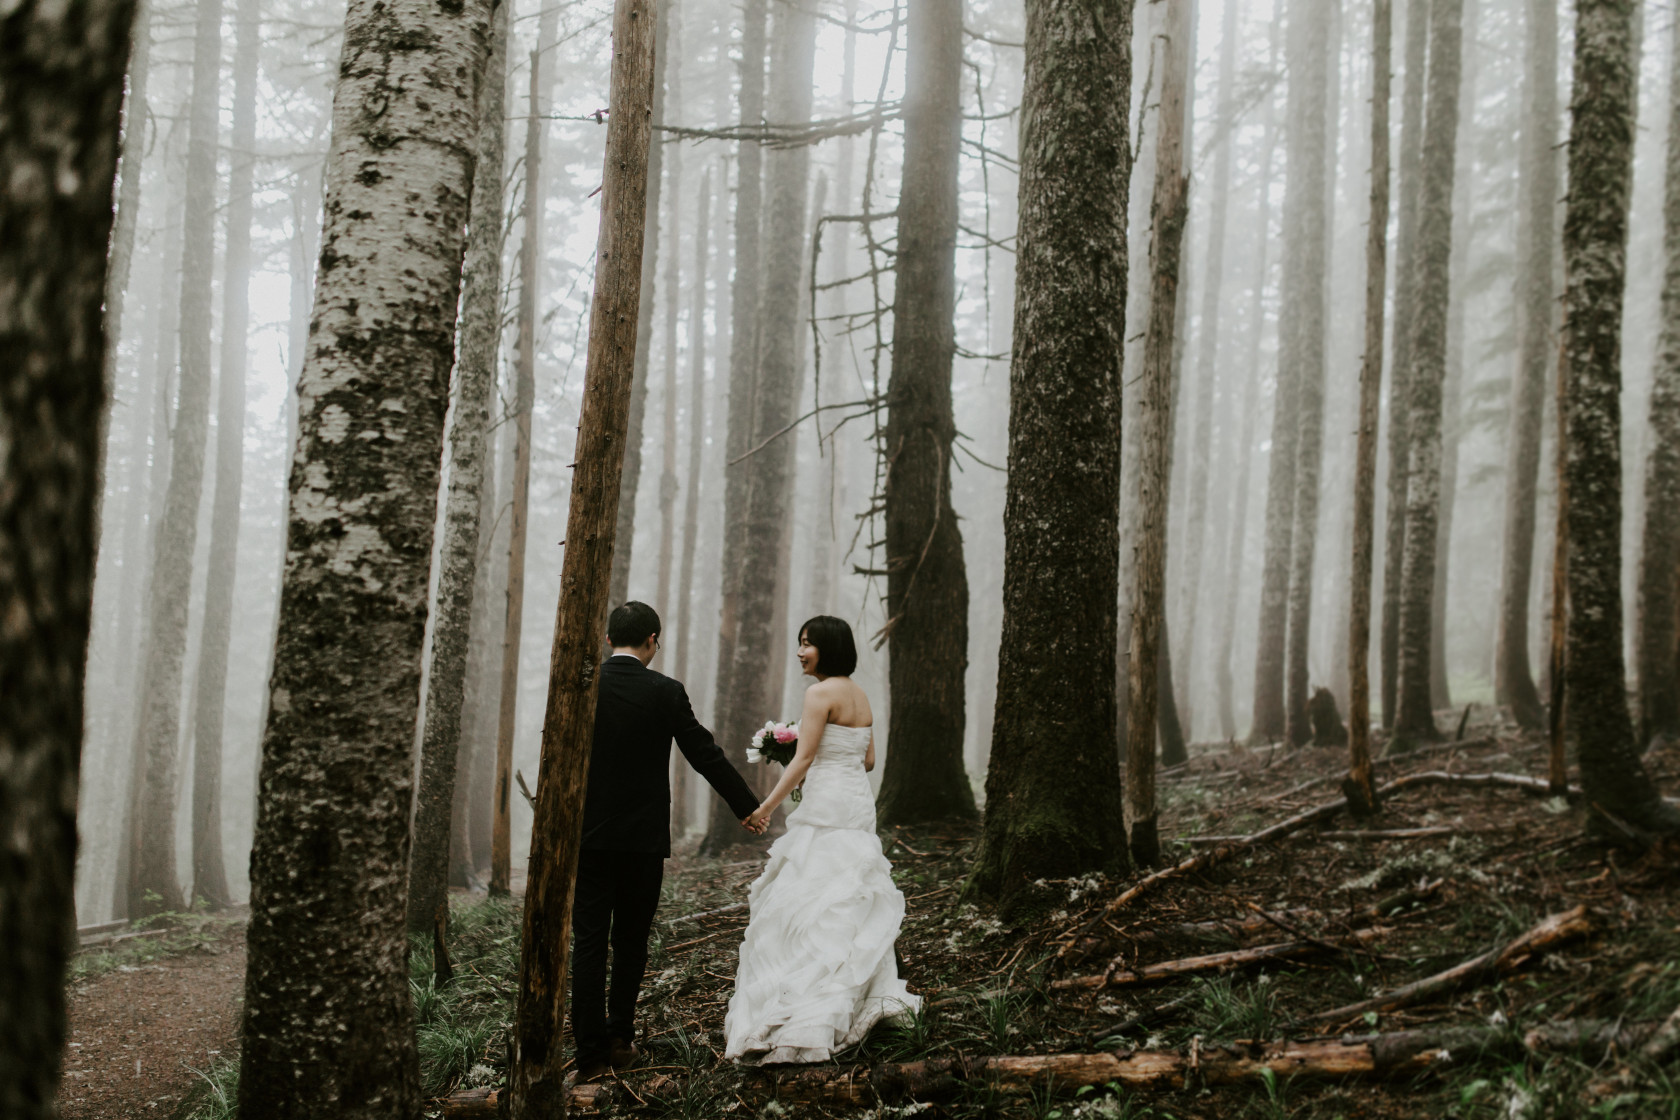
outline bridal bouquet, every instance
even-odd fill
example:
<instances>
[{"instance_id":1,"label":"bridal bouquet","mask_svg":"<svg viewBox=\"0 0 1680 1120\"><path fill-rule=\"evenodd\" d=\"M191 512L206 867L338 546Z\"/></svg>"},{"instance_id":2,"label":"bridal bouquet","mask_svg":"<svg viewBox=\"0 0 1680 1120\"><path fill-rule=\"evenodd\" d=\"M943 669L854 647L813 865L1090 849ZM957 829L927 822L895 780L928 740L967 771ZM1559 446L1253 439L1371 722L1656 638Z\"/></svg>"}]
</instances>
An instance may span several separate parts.
<instances>
[{"instance_id":1,"label":"bridal bouquet","mask_svg":"<svg viewBox=\"0 0 1680 1120\"><path fill-rule=\"evenodd\" d=\"M798 724L768 721L754 737L746 752L748 763L765 762L775 762L785 766L794 759L798 737ZM801 791L795 787L790 798L796 803L801 800Z\"/></svg>"}]
</instances>

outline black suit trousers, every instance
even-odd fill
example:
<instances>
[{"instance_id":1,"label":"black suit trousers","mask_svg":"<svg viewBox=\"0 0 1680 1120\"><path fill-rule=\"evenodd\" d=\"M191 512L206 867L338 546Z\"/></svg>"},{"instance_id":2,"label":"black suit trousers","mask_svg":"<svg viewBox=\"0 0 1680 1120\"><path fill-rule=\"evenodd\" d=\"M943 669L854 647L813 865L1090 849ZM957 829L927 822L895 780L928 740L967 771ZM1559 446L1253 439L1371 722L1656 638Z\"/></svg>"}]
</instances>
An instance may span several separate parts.
<instances>
[{"instance_id":1,"label":"black suit trousers","mask_svg":"<svg viewBox=\"0 0 1680 1120\"><path fill-rule=\"evenodd\" d=\"M633 1042L636 1004L648 957L648 940L660 897L664 857L657 853L584 849L580 854L573 913L573 928L571 1018L579 1064L594 1059L605 1060L612 1041ZM612 950L612 980L609 998L607 983L608 944Z\"/></svg>"}]
</instances>

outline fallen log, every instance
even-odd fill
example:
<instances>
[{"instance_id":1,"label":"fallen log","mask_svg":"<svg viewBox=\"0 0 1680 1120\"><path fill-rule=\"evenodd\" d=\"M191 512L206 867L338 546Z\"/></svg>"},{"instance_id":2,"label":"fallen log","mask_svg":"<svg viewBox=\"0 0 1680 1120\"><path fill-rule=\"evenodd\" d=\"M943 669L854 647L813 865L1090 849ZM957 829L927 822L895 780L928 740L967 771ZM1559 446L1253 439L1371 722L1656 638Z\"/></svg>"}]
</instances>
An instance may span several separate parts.
<instances>
[{"instance_id":1,"label":"fallen log","mask_svg":"<svg viewBox=\"0 0 1680 1120\"><path fill-rule=\"evenodd\" d=\"M1092 990L1163 983L1186 976L1210 972L1219 972L1279 961L1285 961L1368 943L1388 931L1380 929L1363 929L1348 935L1342 944L1311 939L1295 940L1220 953L1200 955L1130 968L1122 968L1118 958L1103 973L1063 978L1052 983L1051 988L1058 990Z\"/></svg>"},{"instance_id":2,"label":"fallen log","mask_svg":"<svg viewBox=\"0 0 1680 1120\"><path fill-rule=\"evenodd\" d=\"M460 1117L491 1118L499 1116L499 1098L501 1090L496 1088L460 1089L436 1101L443 1117ZM608 1083L593 1082L567 1087L567 1111L594 1111L606 1103L611 1087Z\"/></svg>"},{"instance_id":3,"label":"fallen log","mask_svg":"<svg viewBox=\"0 0 1680 1120\"><path fill-rule=\"evenodd\" d=\"M1591 928L1585 905L1550 916L1510 942L1434 975L1403 986L1387 994L1308 1016L1303 1023L1345 1020L1371 1012L1390 1011L1424 1002L1485 978L1521 968L1535 957L1585 935Z\"/></svg>"},{"instance_id":4,"label":"fallen log","mask_svg":"<svg viewBox=\"0 0 1680 1120\"><path fill-rule=\"evenodd\" d=\"M1509 1026L1430 1028L1327 1040L1204 1044L1197 1038L1186 1050L1147 1050L1043 1055L962 1057L901 1063L767 1067L749 1075L740 1088L742 1099L843 1107L950 1099L972 1083L1012 1096L1041 1091L1067 1096L1084 1087L1116 1083L1134 1090L1164 1090L1298 1078L1316 1080L1401 1077L1441 1068L1453 1069L1484 1056L1506 1059L1526 1052L1538 1055L1571 1053L1590 1063L1609 1053L1630 1053L1656 1034L1657 1024L1582 1019L1549 1023L1520 1034ZM494 1118L498 1106L496 1090L462 1090L439 1101L444 1117ZM582 1111L602 1108L614 1088L610 1083L593 1083L568 1090L568 1107ZM660 1074L636 1089L644 1103L681 1093L682 1080Z\"/></svg>"}]
</instances>

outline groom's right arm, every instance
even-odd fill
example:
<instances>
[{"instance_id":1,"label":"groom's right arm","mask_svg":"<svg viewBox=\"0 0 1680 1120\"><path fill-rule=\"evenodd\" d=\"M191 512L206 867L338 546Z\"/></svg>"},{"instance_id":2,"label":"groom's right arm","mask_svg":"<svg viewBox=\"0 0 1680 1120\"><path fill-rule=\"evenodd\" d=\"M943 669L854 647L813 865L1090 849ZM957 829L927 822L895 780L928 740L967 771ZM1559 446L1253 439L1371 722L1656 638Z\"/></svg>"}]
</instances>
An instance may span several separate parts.
<instances>
[{"instance_id":1,"label":"groom's right arm","mask_svg":"<svg viewBox=\"0 0 1680 1120\"><path fill-rule=\"evenodd\" d=\"M736 818L743 820L759 807L759 799L742 776L728 760L722 748L717 745L710 731L697 721L682 683L672 680L674 694L672 700L673 736L689 765L705 779L730 807Z\"/></svg>"}]
</instances>

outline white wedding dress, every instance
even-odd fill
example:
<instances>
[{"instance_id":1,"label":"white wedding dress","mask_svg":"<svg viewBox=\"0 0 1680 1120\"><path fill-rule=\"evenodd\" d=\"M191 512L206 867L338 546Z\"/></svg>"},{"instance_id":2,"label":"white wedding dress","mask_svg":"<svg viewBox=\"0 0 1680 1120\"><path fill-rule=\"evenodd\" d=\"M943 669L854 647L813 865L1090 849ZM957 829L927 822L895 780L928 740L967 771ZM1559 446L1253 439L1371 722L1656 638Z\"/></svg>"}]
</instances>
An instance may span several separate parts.
<instances>
[{"instance_id":1,"label":"white wedding dress","mask_svg":"<svg viewBox=\"0 0 1680 1120\"><path fill-rule=\"evenodd\" d=\"M863 764L872 730L829 724L805 780L802 800L787 817L787 832L770 847L768 864L749 892L750 919L739 955L736 985L725 1020L726 1057L746 1064L824 1061L862 1039L878 1021L921 1006L898 976L893 947L905 913L905 898L896 887L875 828L873 795Z\"/></svg>"}]
</instances>

